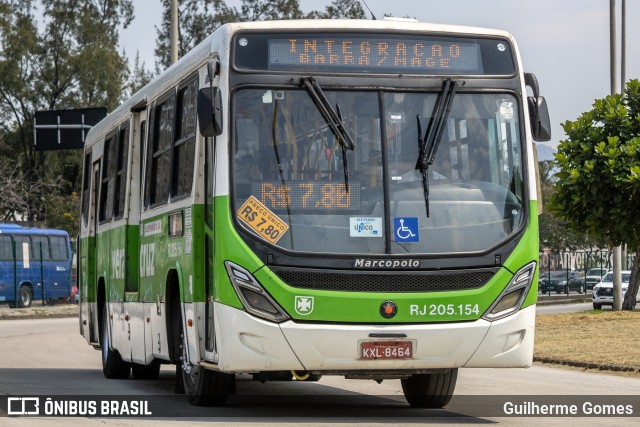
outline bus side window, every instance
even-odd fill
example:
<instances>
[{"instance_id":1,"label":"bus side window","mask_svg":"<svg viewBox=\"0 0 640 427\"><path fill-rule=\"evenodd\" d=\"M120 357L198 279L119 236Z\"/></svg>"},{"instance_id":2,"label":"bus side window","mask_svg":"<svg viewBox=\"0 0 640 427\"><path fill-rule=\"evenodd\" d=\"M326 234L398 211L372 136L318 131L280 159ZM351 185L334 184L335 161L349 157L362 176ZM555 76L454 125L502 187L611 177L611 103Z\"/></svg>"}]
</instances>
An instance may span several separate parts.
<instances>
[{"instance_id":1,"label":"bus side window","mask_svg":"<svg viewBox=\"0 0 640 427\"><path fill-rule=\"evenodd\" d=\"M113 206L113 214L114 218L120 218L124 215L124 210L126 190L128 158L129 138L129 128L127 124L121 128L118 134L117 153L117 159L115 175L114 195Z\"/></svg>"},{"instance_id":2,"label":"bus side window","mask_svg":"<svg viewBox=\"0 0 640 427\"><path fill-rule=\"evenodd\" d=\"M105 139L104 158L102 171L102 175L100 196L99 219L100 222L104 222L109 220L113 217L114 203L113 205L114 195L115 178L117 163L117 150L118 146L116 138L117 134L114 133Z\"/></svg>"},{"instance_id":3,"label":"bus side window","mask_svg":"<svg viewBox=\"0 0 640 427\"><path fill-rule=\"evenodd\" d=\"M13 250L11 237L7 235L3 236L0 235L0 260L13 260Z\"/></svg>"},{"instance_id":4,"label":"bus side window","mask_svg":"<svg viewBox=\"0 0 640 427\"><path fill-rule=\"evenodd\" d=\"M147 151L145 195L145 207L154 207L167 203L170 192L171 152L174 135L175 119L175 94L172 89L160 103L156 104L152 110L150 126L149 139Z\"/></svg>"},{"instance_id":5,"label":"bus side window","mask_svg":"<svg viewBox=\"0 0 640 427\"><path fill-rule=\"evenodd\" d=\"M146 145L145 143L146 139L146 120L143 120L140 124L139 141L136 142L139 143L139 155L138 162L139 160L138 171L138 176L140 184L142 185L144 176L143 173L144 160L144 156ZM142 207L144 203L144 199L142 196L140 201ZM135 170L135 166L133 169Z\"/></svg>"},{"instance_id":6,"label":"bus side window","mask_svg":"<svg viewBox=\"0 0 640 427\"><path fill-rule=\"evenodd\" d=\"M92 154L90 150L85 154L84 163L83 181L82 192L82 217L84 225L86 226L88 222L89 204L90 193L91 171L90 173L91 166L91 162Z\"/></svg>"},{"instance_id":7,"label":"bus side window","mask_svg":"<svg viewBox=\"0 0 640 427\"><path fill-rule=\"evenodd\" d=\"M194 79L184 87L179 89L176 119L176 128L172 162L173 166L171 188L171 194L172 198L176 198L187 196L191 193L194 171L195 141L196 121L197 79Z\"/></svg>"},{"instance_id":8,"label":"bus side window","mask_svg":"<svg viewBox=\"0 0 640 427\"><path fill-rule=\"evenodd\" d=\"M24 248L24 244L26 244L28 249L27 252L28 257L30 253L31 240L29 236L23 235L14 235L13 240L15 241L16 253L16 260L21 261L23 260L23 254L25 253Z\"/></svg>"},{"instance_id":9,"label":"bus side window","mask_svg":"<svg viewBox=\"0 0 640 427\"><path fill-rule=\"evenodd\" d=\"M69 255L67 252L66 238L61 236L50 236L51 242L50 246L51 252L51 260L61 261L69 259Z\"/></svg>"},{"instance_id":10,"label":"bus side window","mask_svg":"<svg viewBox=\"0 0 640 427\"><path fill-rule=\"evenodd\" d=\"M33 259L40 260L40 245L42 245L42 258L46 261L51 260L50 253L49 245L49 241L48 237L44 236L31 236L32 242L33 242L31 250Z\"/></svg>"}]
</instances>

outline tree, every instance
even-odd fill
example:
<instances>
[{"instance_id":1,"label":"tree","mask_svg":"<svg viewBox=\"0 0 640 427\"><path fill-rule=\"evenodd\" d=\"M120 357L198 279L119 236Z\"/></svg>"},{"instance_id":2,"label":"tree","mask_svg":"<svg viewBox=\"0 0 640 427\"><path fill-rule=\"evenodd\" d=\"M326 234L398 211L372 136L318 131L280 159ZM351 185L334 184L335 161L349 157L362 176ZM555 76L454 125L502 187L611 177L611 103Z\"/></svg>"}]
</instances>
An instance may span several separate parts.
<instances>
[{"instance_id":1,"label":"tree","mask_svg":"<svg viewBox=\"0 0 640 427\"><path fill-rule=\"evenodd\" d=\"M178 0L178 21L179 25L178 40L178 56L182 57L213 32L217 28L227 22L240 21L239 12L234 8L229 8L223 0ZM157 35L155 53L156 59L156 73L166 69L171 63L170 57L171 23L171 0L162 0L163 11L161 27L156 27Z\"/></svg>"},{"instance_id":2,"label":"tree","mask_svg":"<svg viewBox=\"0 0 640 427\"><path fill-rule=\"evenodd\" d=\"M125 88L125 97L129 97L141 89L152 80L154 74L145 68L145 63L140 61L139 54L140 53L136 53L136 55L133 66L133 70L128 72L128 76Z\"/></svg>"},{"instance_id":3,"label":"tree","mask_svg":"<svg viewBox=\"0 0 640 427\"><path fill-rule=\"evenodd\" d=\"M636 252L632 268L632 280L624 297L623 309L629 310L633 309L640 282L640 218L637 214L640 204L640 80L631 80L627 84L623 93L596 100L593 109L582 114L577 120L564 122L563 127L568 138L559 144L556 161L560 169L554 188L555 192L551 199L551 209L574 230L584 230L594 237L603 239L613 246L627 244L629 250Z\"/></svg>"},{"instance_id":4,"label":"tree","mask_svg":"<svg viewBox=\"0 0 640 427\"><path fill-rule=\"evenodd\" d=\"M239 16L241 22L245 22L271 20L284 19L300 19L304 17L299 5L299 0L242 0L242 3Z\"/></svg>"},{"instance_id":5,"label":"tree","mask_svg":"<svg viewBox=\"0 0 640 427\"><path fill-rule=\"evenodd\" d=\"M0 192L0 222L15 221L15 212L27 212L28 206L26 197L28 190L25 186L25 182L21 179L22 173L18 166L6 158L0 157Z\"/></svg>"},{"instance_id":6,"label":"tree","mask_svg":"<svg viewBox=\"0 0 640 427\"><path fill-rule=\"evenodd\" d=\"M26 205L16 205L29 223L47 219L47 209L59 208L60 196L66 199L75 191L79 194L81 154L77 153L44 153L35 151L33 140L33 119L34 111L101 106L113 109L122 100L123 82L127 76L126 58L117 51L119 29L127 26L133 18L132 0L42 0L38 2L31 0L5 0L0 5L0 101L0 155L13 161L15 179L20 180Z\"/></svg>"},{"instance_id":7,"label":"tree","mask_svg":"<svg viewBox=\"0 0 640 427\"><path fill-rule=\"evenodd\" d=\"M554 186L557 179L555 175L555 162L548 160L539 162L540 180L541 187L543 212L539 216L540 250L545 249L550 249L554 252L561 252L568 249L573 251L578 250L583 250L586 252L591 252L595 249L599 249L607 246L603 240L591 236L583 230L575 230L568 227L566 221L550 210L546 208L549 204L554 191Z\"/></svg>"},{"instance_id":8,"label":"tree","mask_svg":"<svg viewBox=\"0 0 640 427\"><path fill-rule=\"evenodd\" d=\"M221 25L232 22L246 22L281 19L315 19L319 18L326 19L348 18L353 19L362 19L366 17L359 0L335 0L325 7L324 11L312 11L307 14L302 13L298 0L241 0L240 8L227 6L224 0L178 0L178 19L179 25L178 56L182 57ZM155 53L156 59L156 73L170 66L170 45L171 21L170 8L171 0L163 0L163 16L160 28L156 28L157 34Z\"/></svg>"},{"instance_id":9,"label":"tree","mask_svg":"<svg viewBox=\"0 0 640 427\"><path fill-rule=\"evenodd\" d=\"M333 2L326 6L324 12L314 11L310 12L307 16L307 18L331 19L365 19L366 15L360 0L334 0Z\"/></svg>"}]
</instances>

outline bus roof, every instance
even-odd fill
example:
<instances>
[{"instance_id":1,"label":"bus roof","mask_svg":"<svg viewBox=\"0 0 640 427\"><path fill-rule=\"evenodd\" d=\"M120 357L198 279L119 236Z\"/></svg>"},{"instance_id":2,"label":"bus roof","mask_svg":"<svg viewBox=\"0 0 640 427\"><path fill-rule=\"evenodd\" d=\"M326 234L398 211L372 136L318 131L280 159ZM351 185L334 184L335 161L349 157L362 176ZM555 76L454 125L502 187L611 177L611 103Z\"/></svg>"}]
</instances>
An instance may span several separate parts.
<instances>
[{"instance_id":1,"label":"bus roof","mask_svg":"<svg viewBox=\"0 0 640 427\"><path fill-rule=\"evenodd\" d=\"M220 48L220 42L224 40L228 43L235 32L246 30L303 30L366 31L364 30L415 33L444 33L456 35L466 35L489 36L507 38L515 45L513 37L506 31L494 29L418 22L411 20L389 17L378 20L332 19L279 20L227 23L217 29L200 43L176 62L165 70L108 115L109 119L100 121L87 133L85 149L90 147L118 124L129 117L132 110L153 101L166 92L169 88L179 84L186 74L193 71L205 63L213 53L219 53L221 57L221 67L228 67L224 62L229 54L228 49ZM516 49L516 54L519 63L519 55Z\"/></svg>"},{"instance_id":2,"label":"bus roof","mask_svg":"<svg viewBox=\"0 0 640 427\"><path fill-rule=\"evenodd\" d=\"M4 224L0 223L0 234L33 235L51 235L68 236L68 234L65 230L49 229L28 228L15 224Z\"/></svg>"}]
</instances>

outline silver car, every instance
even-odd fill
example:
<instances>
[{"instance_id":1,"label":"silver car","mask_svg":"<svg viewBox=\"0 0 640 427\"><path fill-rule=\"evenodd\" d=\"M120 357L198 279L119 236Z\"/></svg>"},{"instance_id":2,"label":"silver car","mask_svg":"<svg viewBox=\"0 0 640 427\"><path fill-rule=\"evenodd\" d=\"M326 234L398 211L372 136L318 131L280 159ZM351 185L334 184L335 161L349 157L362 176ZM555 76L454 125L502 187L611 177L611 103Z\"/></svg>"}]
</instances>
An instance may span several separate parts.
<instances>
[{"instance_id":1,"label":"silver car","mask_svg":"<svg viewBox=\"0 0 640 427\"><path fill-rule=\"evenodd\" d=\"M603 267L595 267L588 270L585 275L585 281L587 289L592 289L595 285L601 281L603 276L607 273L607 269Z\"/></svg>"}]
</instances>

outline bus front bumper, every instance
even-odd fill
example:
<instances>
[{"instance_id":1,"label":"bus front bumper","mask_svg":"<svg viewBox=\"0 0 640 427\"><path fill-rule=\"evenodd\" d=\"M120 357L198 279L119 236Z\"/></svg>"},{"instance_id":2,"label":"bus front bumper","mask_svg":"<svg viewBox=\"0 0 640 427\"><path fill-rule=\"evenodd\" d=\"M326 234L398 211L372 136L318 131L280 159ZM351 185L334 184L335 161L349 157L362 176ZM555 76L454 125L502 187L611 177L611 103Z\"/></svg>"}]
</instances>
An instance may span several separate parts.
<instances>
[{"instance_id":1,"label":"bus front bumper","mask_svg":"<svg viewBox=\"0 0 640 427\"><path fill-rule=\"evenodd\" d=\"M419 324L326 324L286 322L276 324L259 319L243 311L224 305L216 303L215 310L218 359L216 364L224 372L250 372L284 370L322 371L327 372L405 370L409 371L432 370L466 367L528 367L532 364L534 338L535 306L530 306L506 318L491 322L481 319L472 322ZM388 359L362 360L362 341L412 341L412 357L408 359Z\"/></svg>"}]
</instances>

